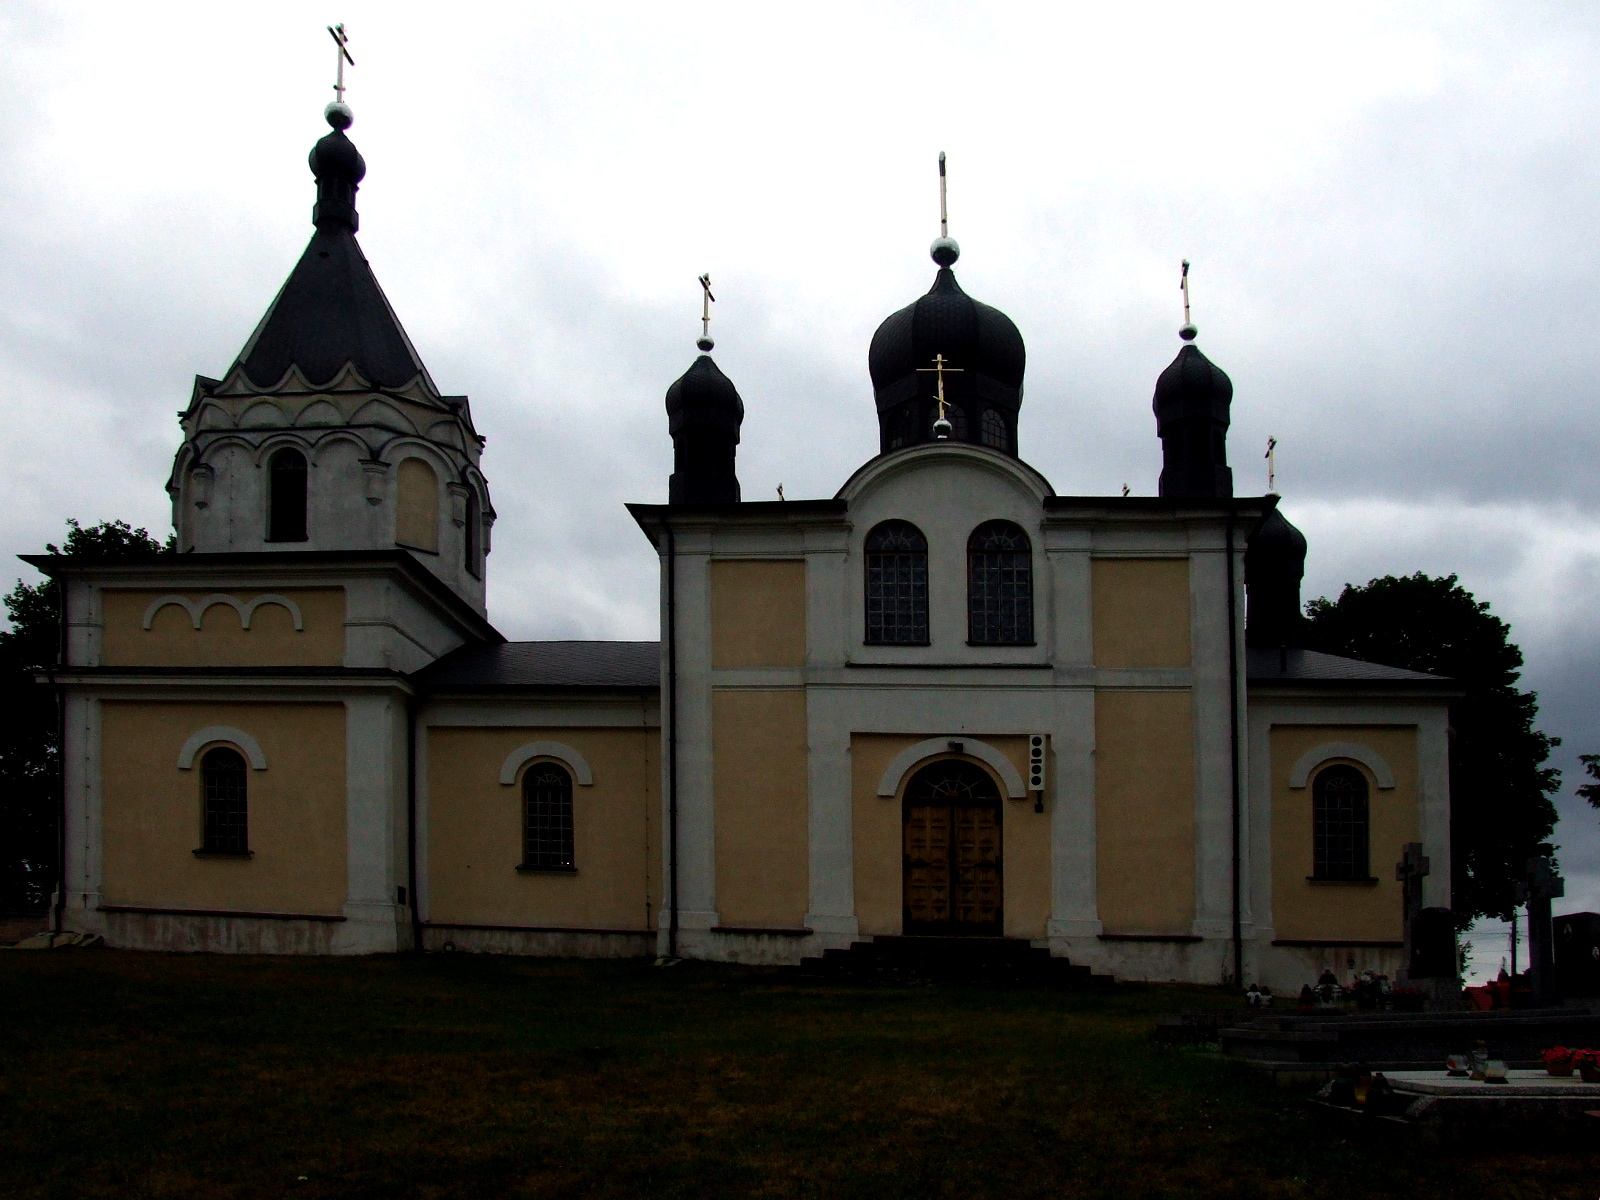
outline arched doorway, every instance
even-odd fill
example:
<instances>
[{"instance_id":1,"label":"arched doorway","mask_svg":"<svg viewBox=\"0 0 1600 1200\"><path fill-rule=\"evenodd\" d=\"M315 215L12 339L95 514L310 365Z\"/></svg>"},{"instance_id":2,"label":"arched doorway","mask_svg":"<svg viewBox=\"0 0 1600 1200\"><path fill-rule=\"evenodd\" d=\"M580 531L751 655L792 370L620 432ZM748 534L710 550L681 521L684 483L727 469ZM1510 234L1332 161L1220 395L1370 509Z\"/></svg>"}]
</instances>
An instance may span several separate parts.
<instances>
[{"instance_id":1,"label":"arched doorway","mask_svg":"<svg viewBox=\"0 0 1600 1200\"><path fill-rule=\"evenodd\" d=\"M905 934L1000 936L1002 928L1001 796L989 773L971 762L951 759L935 762L918 770L905 789L903 807L904 930Z\"/></svg>"}]
</instances>

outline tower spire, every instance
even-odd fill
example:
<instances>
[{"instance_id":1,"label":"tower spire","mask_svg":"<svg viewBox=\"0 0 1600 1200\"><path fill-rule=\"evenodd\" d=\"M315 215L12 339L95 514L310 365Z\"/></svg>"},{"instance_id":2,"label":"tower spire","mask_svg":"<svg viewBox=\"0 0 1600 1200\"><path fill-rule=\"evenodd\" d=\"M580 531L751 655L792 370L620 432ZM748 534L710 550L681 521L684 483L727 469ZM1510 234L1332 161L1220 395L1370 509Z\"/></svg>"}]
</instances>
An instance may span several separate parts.
<instances>
[{"instance_id":1,"label":"tower spire","mask_svg":"<svg viewBox=\"0 0 1600 1200\"><path fill-rule=\"evenodd\" d=\"M710 307L715 298L711 291L709 273L699 275L699 282L703 291L702 333L696 344L702 352L710 352L714 347L714 342L709 333Z\"/></svg>"},{"instance_id":2,"label":"tower spire","mask_svg":"<svg viewBox=\"0 0 1600 1200\"><path fill-rule=\"evenodd\" d=\"M951 267L959 259L960 251L958 243L948 235L947 184L946 156L942 150L938 158L940 215L940 236L931 244L930 254L936 264L943 268Z\"/></svg>"},{"instance_id":3,"label":"tower spire","mask_svg":"<svg viewBox=\"0 0 1600 1200\"><path fill-rule=\"evenodd\" d=\"M1183 299L1184 323L1179 332L1180 338L1187 342L1192 342L1197 335L1197 329L1191 321L1191 301L1189 283L1190 260L1183 259L1181 265L1180 288Z\"/></svg>"}]
</instances>

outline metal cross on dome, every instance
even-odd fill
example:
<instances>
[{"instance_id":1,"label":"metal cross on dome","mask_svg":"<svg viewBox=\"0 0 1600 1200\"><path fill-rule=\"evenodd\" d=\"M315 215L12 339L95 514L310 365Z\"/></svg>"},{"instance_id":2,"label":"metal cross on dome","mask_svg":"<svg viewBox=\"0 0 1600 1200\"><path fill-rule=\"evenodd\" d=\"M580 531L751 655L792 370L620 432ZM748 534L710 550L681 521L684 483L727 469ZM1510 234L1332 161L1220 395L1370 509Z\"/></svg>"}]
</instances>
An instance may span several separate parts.
<instances>
[{"instance_id":1,"label":"metal cross on dome","mask_svg":"<svg viewBox=\"0 0 1600 1200\"><path fill-rule=\"evenodd\" d=\"M714 348L714 343L709 334L710 305L714 302L715 298L711 291L709 272L697 277L703 292L702 328L702 334L697 343L699 349L706 352Z\"/></svg>"},{"instance_id":2,"label":"metal cross on dome","mask_svg":"<svg viewBox=\"0 0 1600 1200\"><path fill-rule=\"evenodd\" d=\"M336 55L337 73L334 88L338 102L343 103L345 88L343 81L345 64L355 65L347 49L348 38L343 22L326 28L337 47Z\"/></svg>"},{"instance_id":3,"label":"metal cross on dome","mask_svg":"<svg viewBox=\"0 0 1600 1200\"><path fill-rule=\"evenodd\" d=\"M941 352L934 357L934 366L930 368L918 368L918 372L931 372L936 373L936 398L939 412L938 421L948 424L946 410L947 404L944 392L944 376L946 372L959 373L964 369L950 367ZM948 436L946 433L939 436Z\"/></svg>"}]
</instances>

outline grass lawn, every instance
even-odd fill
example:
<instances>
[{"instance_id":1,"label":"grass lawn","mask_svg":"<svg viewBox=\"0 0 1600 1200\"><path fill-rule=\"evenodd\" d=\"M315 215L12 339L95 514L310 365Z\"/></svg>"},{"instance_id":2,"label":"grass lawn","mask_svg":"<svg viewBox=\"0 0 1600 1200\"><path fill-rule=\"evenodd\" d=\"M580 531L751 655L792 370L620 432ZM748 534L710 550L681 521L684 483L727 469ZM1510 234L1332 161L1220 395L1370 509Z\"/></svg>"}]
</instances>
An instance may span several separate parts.
<instances>
[{"instance_id":1,"label":"grass lawn","mask_svg":"<svg viewBox=\"0 0 1600 1200\"><path fill-rule=\"evenodd\" d=\"M169 956L105 950L0 953L0 1195L35 1197L707 1197L1214 1197L1585 1197L1600 1195L1600 1152L1529 1154L1491 1145L1445 1154L1330 1132L1308 1117L1303 1093L1270 1091L1247 1069L1197 1052L1162 1050L1147 1035L1156 1012L1233 1001L1207 989L1124 985L1102 994L986 989L796 987L772 971L704 965L553 961L456 955L339 960Z\"/></svg>"}]
</instances>

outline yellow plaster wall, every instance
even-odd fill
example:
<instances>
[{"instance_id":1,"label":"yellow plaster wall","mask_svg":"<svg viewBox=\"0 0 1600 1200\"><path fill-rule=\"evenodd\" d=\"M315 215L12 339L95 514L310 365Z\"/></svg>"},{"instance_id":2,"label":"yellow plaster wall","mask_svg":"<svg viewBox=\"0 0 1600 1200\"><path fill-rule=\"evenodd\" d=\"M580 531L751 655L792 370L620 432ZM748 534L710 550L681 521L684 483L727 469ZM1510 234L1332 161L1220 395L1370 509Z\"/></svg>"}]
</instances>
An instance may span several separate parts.
<instances>
[{"instance_id":1,"label":"yellow plaster wall","mask_svg":"<svg viewBox=\"0 0 1600 1200\"><path fill-rule=\"evenodd\" d=\"M806 567L804 560L720 560L710 563L710 588L713 668L789 668L805 666L807 646L805 589Z\"/></svg>"},{"instance_id":2,"label":"yellow plaster wall","mask_svg":"<svg viewBox=\"0 0 1600 1200\"><path fill-rule=\"evenodd\" d=\"M435 553L439 551L439 491L437 477L432 467L420 458L412 457L403 459L398 468L396 541L401 545Z\"/></svg>"},{"instance_id":3,"label":"yellow plaster wall","mask_svg":"<svg viewBox=\"0 0 1600 1200\"><path fill-rule=\"evenodd\" d=\"M1093 649L1095 666L1110 668L1187 667L1191 661L1190 626L1190 571L1188 558L1095 558L1091 560Z\"/></svg>"},{"instance_id":4,"label":"yellow plaster wall","mask_svg":"<svg viewBox=\"0 0 1600 1200\"><path fill-rule=\"evenodd\" d=\"M1192 706L1190 692L1100 691L1096 692L1095 763L1098 897L1099 914L1106 933L1190 934L1194 913L1194 788Z\"/></svg>"},{"instance_id":5,"label":"yellow plaster wall","mask_svg":"<svg viewBox=\"0 0 1600 1200\"><path fill-rule=\"evenodd\" d=\"M714 829L717 910L722 925L761 928L802 928L809 905L809 856L806 693L803 689L765 690L716 690L712 692Z\"/></svg>"},{"instance_id":6,"label":"yellow plaster wall","mask_svg":"<svg viewBox=\"0 0 1600 1200\"><path fill-rule=\"evenodd\" d=\"M655 730L602 728L445 728L427 729L429 919L436 922L585 929L651 930L660 902L660 854L657 833L659 733ZM525 744L539 741L560 742L578 751L592 768L592 786L573 785L575 873L517 873L522 857L521 773L513 786L498 782L506 756Z\"/></svg>"},{"instance_id":7,"label":"yellow plaster wall","mask_svg":"<svg viewBox=\"0 0 1600 1200\"><path fill-rule=\"evenodd\" d=\"M1417 737L1415 727L1275 726L1271 733L1273 820L1273 926L1278 940L1401 940L1401 888L1392 871L1406 842L1418 840ZM1289 787L1289 774L1297 759L1317 746L1332 742L1352 742L1372 749L1390 765L1397 787L1379 790L1370 771L1359 763L1337 758L1361 770L1369 783L1369 871L1378 881L1369 885L1310 883L1314 860L1311 780L1301 790Z\"/></svg>"},{"instance_id":8,"label":"yellow plaster wall","mask_svg":"<svg viewBox=\"0 0 1600 1200\"><path fill-rule=\"evenodd\" d=\"M345 717L342 704L163 703L151 701L103 702L101 727L105 903L122 905L339 915L346 895ZM266 771L248 770L248 841L254 855L251 859L200 859L193 854L202 839L202 787L198 756L194 768L181 771L176 764L183 744L199 729L219 725L234 727L255 737L268 764Z\"/></svg>"},{"instance_id":9,"label":"yellow plaster wall","mask_svg":"<svg viewBox=\"0 0 1600 1200\"><path fill-rule=\"evenodd\" d=\"M239 611L227 603L212 604L203 612L201 629L195 630L190 613L174 603L158 610L148 631L141 627L149 605L164 596L179 595L196 605L210 595L226 595L246 605L263 591L220 592L104 589L101 596L103 626L100 662L112 666L268 666L341 665L344 653L345 594L342 588L268 589L267 593L292 599L302 612L302 630L296 630L290 610L272 602L254 609L249 630L243 628Z\"/></svg>"},{"instance_id":10,"label":"yellow plaster wall","mask_svg":"<svg viewBox=\"0 0 1600 1200\"><path fill-rule=\"evenodd\" d=\"M855 906L858 923L863 936L903 933L902 797L880 797L875 793L882 774L899 753L926 738L922 736L855 734L851 737ZM1003 802L1001 815L1002 831L1003 924L1006 937L1043 937L1050 912L1050 821L1048 801L1045 814L1034 814L1032 798ZM1024 736L974 736L1003 753L1026 780L1028 743ZM959 756L945 754L931 757L928 761ZM1003 798L1006 792L996 779Z\"/></svg>"}]
</instances>

